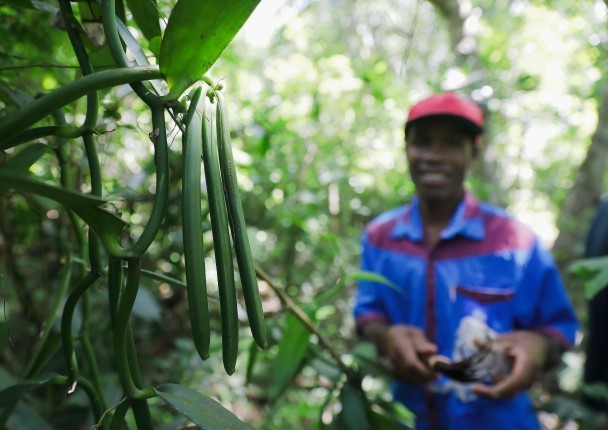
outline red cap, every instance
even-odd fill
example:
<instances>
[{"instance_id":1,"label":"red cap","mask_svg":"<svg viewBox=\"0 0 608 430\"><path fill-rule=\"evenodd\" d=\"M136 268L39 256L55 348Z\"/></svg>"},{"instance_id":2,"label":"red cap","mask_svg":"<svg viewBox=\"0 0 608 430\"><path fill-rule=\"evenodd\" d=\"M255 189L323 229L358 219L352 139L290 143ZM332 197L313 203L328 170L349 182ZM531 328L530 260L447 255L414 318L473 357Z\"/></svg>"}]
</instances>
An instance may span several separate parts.
<instances>
[{"instance_id":1,"label":"red cap","mask_svg":"<svg viewBox=\"0 0 608 430\"><path fill-rule=\"evenodd\" d=\"M475 103L452 92L437 94L424 99L413 106L410 111L406 123L406 130L411 123L422 118L433 116L445 115L454 116L465 120L476 134L481 134L483 127L483 115L481 110Z\"/></svg>"}]
</instances>

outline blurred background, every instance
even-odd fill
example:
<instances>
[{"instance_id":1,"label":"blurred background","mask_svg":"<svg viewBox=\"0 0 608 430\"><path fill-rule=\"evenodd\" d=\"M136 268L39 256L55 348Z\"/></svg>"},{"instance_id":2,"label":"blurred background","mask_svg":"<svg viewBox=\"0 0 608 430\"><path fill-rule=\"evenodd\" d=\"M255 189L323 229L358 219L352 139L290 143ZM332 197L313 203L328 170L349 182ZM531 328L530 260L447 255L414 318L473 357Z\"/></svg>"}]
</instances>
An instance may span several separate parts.
<instances>
[{"instance_id":1,"label":"blurred background","mask_svg":"<svg viewBox=\"0 0 608 430\"><path fill-rule=\"evenodd\" d=\"M263 0L208 75L224 85L245 214L255 262L308 314L346 364L369 352L358 349L350 307L358 273L359 241L363 226L377 214L408 201L414 191L405 165L403 127L409 105L435 91L454 90L466 94L483 107L487 123L482 156L467 186L481 198L502 205L534 229L554 251L583 325L578 348L566 354L559 368L531 391L546 429L604 428L601 413L582 402L585 396L608 400L607 386L582 382L588 329L588 302L600 288L591 291L588 282L604 268L570 270L584 254L586 235L602 195L608 190L608 144L607 7L603 1L557 0ZM317 429L329 423L340 407L335 398L341 370L326 355L316 336L294 328L283 305L266 281L259 283L271 338L268 351L255 351L245 323L236 374L229 376L222 371L219 335L212 338L212 357L203 363L197 356L191 338L185 289L147 277L136 302L133 327L138 347L146 352L141 370L152 383L179 382L211 395L257 429ZM35 343L58 277L59 259L70 239L63 211L46 201L15 192L0 198L0 358L0 389L14 381ZM56 23L57 5L52 1L0 1L0 116L17 108L23 101L76 79L80 74L64 30ZM150 212L155 184L149 112L127 86L101 94L103 132L97 136L105 194L130 225L132 237L140 234ZM170 136L171 196L163 229L142 262L144 269L184 280L184 265L180 214L181 136L174 127ZM15 429L90 428L89 410L83 394L69 396L48 390L20 402L12 422ZM93 338L111 400L121 396L106 345L110 345L104 285L90 298L99 311L91 315ZM29 167L37 177L50 179L57 174L58 165L50 151ZM83 192L88 192L83 148L72 144L69 149ZM372 374L364 380L364 388L381 402L388 399L385 378ZM147 40L129 14L126 21L154 64L159 41ZM186 425L159 406L153 416L166 430ZM98 68L111 63L102 41L90 56ZM214 258L211 252L206 262L210 291L216 289ZM83 100L66 113L68 121L82 122ZM174 2L158 0L162 28ZM219 304L211 300L213 330L220 333ZM7 163L16 152L12 149L1 152L0 164ZM91 42L96 32L94 22L86 29ZM211 250L211 233L207 224L206 243Z\"/></svg>"}]
</instances>

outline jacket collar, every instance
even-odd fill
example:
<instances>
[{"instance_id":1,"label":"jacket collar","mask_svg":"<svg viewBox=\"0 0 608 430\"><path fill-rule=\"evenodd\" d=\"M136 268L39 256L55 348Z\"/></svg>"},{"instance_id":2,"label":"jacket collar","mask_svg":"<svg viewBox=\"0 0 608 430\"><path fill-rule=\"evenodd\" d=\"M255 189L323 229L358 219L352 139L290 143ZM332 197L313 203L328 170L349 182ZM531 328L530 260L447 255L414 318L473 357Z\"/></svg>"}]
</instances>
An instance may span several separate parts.
<instances>
[{"instance_id":1,"label":"jacket collar","mask_svg":"<svg viewBox=\"0 0 608 430\"><path fill-rule=\"evenodd\" d=\"M479 201L469 193L465 191L465 196L458 206L448 225L442 232L440 237L443 241L454 237L458 235L474 240L483 240L485 237L485 228L484 221L479 212ZM391 232L391 237L395 239L407 238L415 242L422 242L424 233L419 207L419 201L418 196L415 196L406 210L402 217L398 219Z\"/></svg>"}]
</instances>

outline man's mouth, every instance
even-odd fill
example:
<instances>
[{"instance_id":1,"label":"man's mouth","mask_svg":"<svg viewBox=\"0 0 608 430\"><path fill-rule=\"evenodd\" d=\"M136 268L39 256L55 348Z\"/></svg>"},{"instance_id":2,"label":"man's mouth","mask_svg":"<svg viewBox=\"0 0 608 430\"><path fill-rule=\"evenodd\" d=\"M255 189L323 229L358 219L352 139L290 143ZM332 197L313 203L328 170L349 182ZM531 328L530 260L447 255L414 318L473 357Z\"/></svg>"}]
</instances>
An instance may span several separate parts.
<instances>
[{"instance_id":1,"label":"man's mouth","mask_svg":"<svg viewBox=\"0 0 608 430\"><path fill-rule=\"evenodd\" d=\"M449 178L447 174L440 172L425 172L418 174L418 178L421 183L428 185L442 185L448 182Z\"/></svg>"}]
</instances>

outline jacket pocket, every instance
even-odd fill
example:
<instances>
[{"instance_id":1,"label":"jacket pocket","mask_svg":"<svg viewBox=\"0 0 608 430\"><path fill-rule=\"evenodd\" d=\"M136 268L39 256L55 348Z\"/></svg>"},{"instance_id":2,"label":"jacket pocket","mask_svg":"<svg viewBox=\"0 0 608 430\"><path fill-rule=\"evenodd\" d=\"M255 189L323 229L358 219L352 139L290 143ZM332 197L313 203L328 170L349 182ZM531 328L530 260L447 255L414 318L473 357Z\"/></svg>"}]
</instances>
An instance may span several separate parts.
<instances>
[{"instance_id":1,"label":"jacket pocket","mask_svg":"<svg viewBox=\"0 0 608 430\"><path fill-rule=\"evenodd\" d=\"M498 333L502 333L513 330L513 303L515 294L515 290L511 288L476 287L461 285L457 285L454 289L456 326L458 326L457 322L468 316L471 316L485 322L490 328Z\"/></svg>"}]
</instances>

